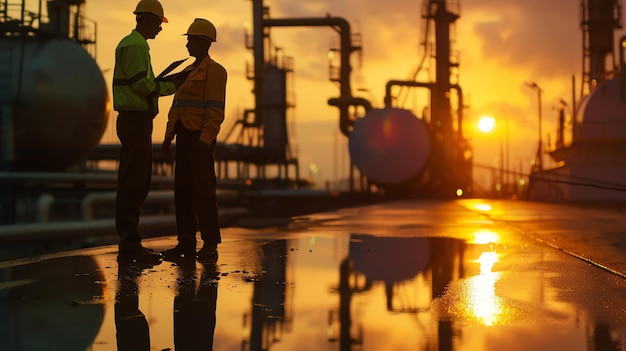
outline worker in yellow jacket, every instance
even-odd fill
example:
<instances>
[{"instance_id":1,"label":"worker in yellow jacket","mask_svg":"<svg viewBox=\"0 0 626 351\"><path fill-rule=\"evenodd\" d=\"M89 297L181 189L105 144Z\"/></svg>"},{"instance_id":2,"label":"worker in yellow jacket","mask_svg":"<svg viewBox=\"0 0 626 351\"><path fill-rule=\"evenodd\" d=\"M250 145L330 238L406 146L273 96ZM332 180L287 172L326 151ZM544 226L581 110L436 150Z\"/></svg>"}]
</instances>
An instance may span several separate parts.
<instances>
[{"instance_id":1,"label":"worker in yellow jacket","mask_svg":"<svg viewBox=\"0 0 626 351\"><path fill-rule=\"evenodd\" d=\"M117 124L117 132L121 145L118 170L118 185L116 201L116 228L120 237L118 261L130 262L137 261L157 262L161 260L161 254L144 248L141 243L142 238L138 230L138 225L141 207L149 191L152 171L152 140L153 118L158 114L158 97L175 93L177 85L173 82L156 82L152 68L147 39L154 39L161 30L161 24L168 21L164 16L162 5L156 0L140 0L134 12L136 16L136 28L119 42L115 52L115 64L113 80L113 91L114 109L118 111Z\"/></svg>"},{"instance_id":2,"label":"worker in yellow jacket","mask_svg":"<svg viewBox=\"0 0 626 351\"><path fill-rule=\"evenodd\" d=\"M196 18L189 27L187 33L187 48L191 56L195 58L195 62L183 70L186 79L176 92L168 117L168 122L162 149L167 155L171 154L170 148L172 140L176 137L175 192L176 217L178 233L178 243L175 247L163 252L164 259L189 258L196 258L207 261L216 261L218 256L217 247L221 240L216 191L216 179L214 161L214 155L217 137L224 119L225 97L227 74L226 69L209 56L209 49L217 37L216 28L209 20ZM196 234L199 229L203 243L202 248L196 253Z\"/></svg>"}]
</instances>

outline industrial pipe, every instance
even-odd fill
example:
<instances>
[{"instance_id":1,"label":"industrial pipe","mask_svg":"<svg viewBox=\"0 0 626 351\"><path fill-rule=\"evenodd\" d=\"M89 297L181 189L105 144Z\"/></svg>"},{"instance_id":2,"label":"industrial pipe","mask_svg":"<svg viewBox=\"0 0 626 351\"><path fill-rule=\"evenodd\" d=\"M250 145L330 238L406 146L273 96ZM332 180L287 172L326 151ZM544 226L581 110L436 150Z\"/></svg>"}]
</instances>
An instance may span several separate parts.
<instances>
[{"instance_id":1,"label":"industrial pipe","mask_svg":"<svg viewBox=\"0 0 626 351\"><path fill-rule=\"evenodd\" d=\"M414 81L409 81L391 80L386 83L385 92L384 103L386 107L391 107L392 101L391 91L394 86L424 87L432 90L435 85L434 83L426 83Z\"/></svg>"},{"instance_id":2,"label":"industrial pipe","mask_svg":"<svg viewBox=\"0 0 626 351\"><path fill-rule=\"evenodd\" d=\"M351 132L350 127L352 123L349 118L349 106L361 106L367 111L371 110L372 106L369 100L363 98L357 97L351 97L343 98L332 98L327 101L329 105L338 107L340 111L340 130L345 136L349 136Z\"/></svg>"},{"instance_id":3,"label":"industrial pipe","mask_svg":"<svg viewBox=\"0 0 626 351\"><path fill-rule=\"evenodd\" d=\"M329 26L337 29L340 35L340 60L341 64L340 71L340 97L337 99L332 99L333 104L329 100L329 104L334 105L338 107L340 112L340 129L344 135L348 136L350 132L349 106L360 105L364 106L362 99L354 99L351 92L350 79L351 68L350 63L350 55L352 51L351 32L349 22L343 18L337 17L323 17L319 18L300 18L272 19L266 18L262 19L262 27L287 27L302 26L306 27L321 26ZM371 106L367 101L367 105Z\"/></svg>"},{"instance_id":4,"label":"industrial pipe","mask_svg":"<svg viewBox=\"0 0 626 351\"><path fill-rule=\"evenodd\" d=\"M391 80L386 83L385 92L384 103L386 107L392 107L392 98L391 91L394 86L424 87L431 90L435 87L435 83L429 83L413 81L409 81ZM462 89L459 84L455 84L450 86L450 88L457 91L458 101L458 112L457 129L459 138L463 138L462 132L463 130L462 126L463 120L463 96Z\"/></svg>"}]
</instances>

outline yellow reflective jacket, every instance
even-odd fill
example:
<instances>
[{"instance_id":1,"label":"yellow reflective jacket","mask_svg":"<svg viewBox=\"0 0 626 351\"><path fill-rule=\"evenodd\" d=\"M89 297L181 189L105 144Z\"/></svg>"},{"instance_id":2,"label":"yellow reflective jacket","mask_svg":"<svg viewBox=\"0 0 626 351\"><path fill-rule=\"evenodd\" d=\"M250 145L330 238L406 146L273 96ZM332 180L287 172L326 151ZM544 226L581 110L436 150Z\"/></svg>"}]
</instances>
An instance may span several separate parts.
<instances>
[{"instance_id":1,"label":"yellow reflective jacket","mask_svg":"<svg viewBox=\"0 0 626 351\"><path fill-rule=\"evenodd\" d=\"M152 70L151 59L149 53L150 49L146 40L138 31L133 30L130 34L122 39L118 45L115 52L115 64L113 80L113 86L114 108L117 111L134 111L149 112L156 116L158 112L158 97L168 95L175 93L176 89L175 85L171 82L154 82L155 77Z\"/></svg>"},{"instance_id":2,"label":"yellow reflective jacket","mask_svg":"<svg viewBox=\"0 0 626 351\"><path fill-rule=\"evenodd\" d=\"M191 131L200 131L200 140L208 144L217 136L224 118L225 98L227 75L225 68L207 56L202 61L197 67L189 66L184 70L191 71L184 83L180 85L174 97L173 103L169 113L165 139L170 140L174 139L176 122L180 120L185 128Z\"/></svg>"}]
</instances>

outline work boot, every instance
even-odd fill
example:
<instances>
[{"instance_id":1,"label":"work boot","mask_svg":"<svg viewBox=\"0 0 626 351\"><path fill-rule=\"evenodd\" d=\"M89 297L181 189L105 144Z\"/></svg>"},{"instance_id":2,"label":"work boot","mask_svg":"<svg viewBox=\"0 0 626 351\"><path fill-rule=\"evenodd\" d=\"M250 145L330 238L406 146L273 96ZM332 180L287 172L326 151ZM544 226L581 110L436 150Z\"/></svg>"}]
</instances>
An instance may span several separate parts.
<instances>
[{"instance_id":1,"label":"work boot","mask_svg":"<svg viewBox=\"0 0 626 351\"><path fill-rule=\"evenodd\" d=\"M136 248L120 250L117 257L117 262L130 263L135 263L137 262L142 263L152 263L156 264L162 262L162 254L154 252L140 246Z\"/></svg>"},{"instance_id":2,"label":"work boot","mask_svg":"<svg viewBox=\"0 0 626 351\"><path fill-rule=\"evenodd\" d=\"M174 247L170 249L166 250L162 252L164 259L169 260L175 260L183 258L195 258L195 246L184 246L179 244Z\"/></svg>"},{"instance_id":3,"label":"work boot","mask_svg":"<svg viewBox=\"0 0 626 351\"><path fill-rule=\"evenodd\" d=\"M212 263L217 262L219 255L218 256L217 246L215 245L204 245L196 254L197 259L202 262L205 263Z\"/></svg>"}]
</instances>

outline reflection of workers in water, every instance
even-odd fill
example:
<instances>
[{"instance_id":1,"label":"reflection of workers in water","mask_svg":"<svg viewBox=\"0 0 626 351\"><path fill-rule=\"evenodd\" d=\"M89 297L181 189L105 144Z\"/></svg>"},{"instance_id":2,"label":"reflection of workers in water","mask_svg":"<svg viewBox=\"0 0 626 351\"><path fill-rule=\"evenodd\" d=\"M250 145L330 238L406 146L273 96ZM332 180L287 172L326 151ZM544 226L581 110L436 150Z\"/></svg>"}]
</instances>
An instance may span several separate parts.
<instances>
[{"instance_id":1,"label":"reflection of workers in water","mask_svg":"<svg viewBox=\"0 0 626 351\"><path fill-rule=\"evenodd\" d=\"M116 292L116 297L114 309L118 351L150 351L150 346L149 327L145 316L139 309L138 288L137 279L141 276L142 268L135 265L130 265L120 262L118 270L118 288Z\"/></svg>"},{"instance_id":2,"label":"reflection of workers in water","mask_svg":"<svg viewBox=\"0 0 626 351\"><path fill-rule=\"evenodd\" d=\"M178 291L174 301L174 342L176 351L183 351L212 350L216 320L217 291L218 287L217 278L218 272L214 263L205 265L200 271L200 278L198 282L197 275L198 271L195 260L183 260L179 266Z\"/></svg>"}]
</instances>

